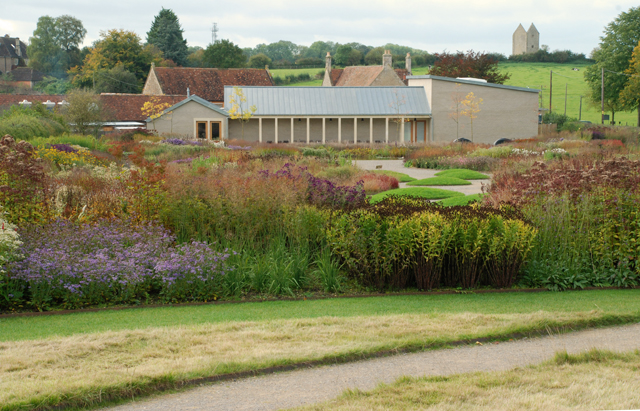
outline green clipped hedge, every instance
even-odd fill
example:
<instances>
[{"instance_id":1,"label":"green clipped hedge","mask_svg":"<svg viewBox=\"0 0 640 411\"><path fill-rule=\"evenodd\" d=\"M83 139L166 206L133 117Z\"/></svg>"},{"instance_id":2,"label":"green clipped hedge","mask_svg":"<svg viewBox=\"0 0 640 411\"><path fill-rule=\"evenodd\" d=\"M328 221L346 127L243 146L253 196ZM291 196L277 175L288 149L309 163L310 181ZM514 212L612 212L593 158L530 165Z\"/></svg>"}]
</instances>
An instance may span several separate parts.
<instances>
[{"instance_id":1,"label":"green clipped hedge","mask_svg":"<svg viewBox=\"0 0 640 411\"><path fill-rule=\"evenodd\" d=\"M537 230L522 217L521 213L508 205L498 209L483 207L477 204L469 206L445 207L415 198L392 196L370 206L342 214L335 218L327 232L327 240L334 254L341 259L349 276L360 283L380 290L413 287L426 290L442 286L472 288L482 283L500 288L513 286L522 266L533 245Z\"/></svg>"}]
</instances>

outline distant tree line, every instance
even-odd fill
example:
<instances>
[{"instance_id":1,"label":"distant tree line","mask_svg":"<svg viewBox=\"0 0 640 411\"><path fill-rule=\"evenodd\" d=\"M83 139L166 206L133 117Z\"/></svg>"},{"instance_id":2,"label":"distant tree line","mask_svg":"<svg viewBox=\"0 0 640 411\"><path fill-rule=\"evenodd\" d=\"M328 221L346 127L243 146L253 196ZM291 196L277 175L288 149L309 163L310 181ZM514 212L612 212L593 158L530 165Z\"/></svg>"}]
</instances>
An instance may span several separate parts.
<instances>
[{"instance_id":1,"label":"distant tree line","mask_svg":"<svg viewBox=\"0 0 640 411\"><path fill-rule=\"evenodd\" d=\"M575 53L569 50L555 50L550 53L548 46L544 45L534 53L515 55L510 56L508 60L514 62L533 62L556 63L564 64L567 63L586 63L594 61L589 59L582 53Z\"/></svg>"}]
</instances>

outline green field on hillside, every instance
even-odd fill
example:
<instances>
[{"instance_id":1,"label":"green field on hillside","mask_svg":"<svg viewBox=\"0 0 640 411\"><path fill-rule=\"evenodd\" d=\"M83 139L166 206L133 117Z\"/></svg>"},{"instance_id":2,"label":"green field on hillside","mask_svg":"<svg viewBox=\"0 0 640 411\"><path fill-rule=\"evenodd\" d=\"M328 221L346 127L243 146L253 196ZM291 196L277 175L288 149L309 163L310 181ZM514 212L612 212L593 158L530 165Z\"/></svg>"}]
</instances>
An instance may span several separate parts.
<instances>
[{"instance_id":1,"label":"green field on hillside","mask_svg":"<svg viewBox=\"0 0 640 411\"><path fill-rule=\"evenodd\" d=\"M540 89L540 107L549 108L549 90L550 72L553 71L553 90L552 107L555 112L565 113L565 86L567 93L567 103L566 114L577 119L580 113L580 96L587 96L588 88L583 75L588 64L529 63L518 63L504 62L499 65L500 71L509 73L512 77L504 84L516 86ZM596 123L600 123L600 107L592 105L585 97L582 103L582 119ZM620 112L615 114L615 120L623 125L636 125L637 119L637 111L631 112ZM312 77L322 69L316 68L312 69L271 70L273 76L283 77L289 74L297 74L308 72ZM323 83L320 79L305 82L291 84L291 86L319 86ZM413 75L422 75L427 73L429 67L418 67L413 69ZM576 67L578 71L571 70Z\"/></svg>"}]
</instances>

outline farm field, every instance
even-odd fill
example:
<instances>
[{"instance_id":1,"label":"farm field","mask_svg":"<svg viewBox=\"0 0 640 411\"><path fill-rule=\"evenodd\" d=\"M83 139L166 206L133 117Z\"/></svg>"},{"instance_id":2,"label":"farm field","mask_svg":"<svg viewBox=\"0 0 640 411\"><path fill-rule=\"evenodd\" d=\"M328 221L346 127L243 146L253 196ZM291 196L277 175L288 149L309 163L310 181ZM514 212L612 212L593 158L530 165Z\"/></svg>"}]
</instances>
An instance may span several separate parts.
<instances>
[{"instance_id":1,"label":"farm field","mask_svg":"<svg viewBox=\"0 0 640 411\"><path fill-rule=\"evenodd\" d=\"M554 71L553 84L553 97L552 102L554 111L564 114L565 84L567 88L567 115L574 118L578 119L580 112L580 96L586 96L588 88L584 78L584 70L589 64L528 63L518 63L500 62L499 71L511 73L511 77L505 84L514 86L540 89L540 107L549 109L549 89L550 71ZM592 106L584 97L582 107L582 120L600 124L600 107ZM615 113L615 120L623 125L637 125L637 111ZM307 72L311 75L315 75L318 69L292 69L288 70L271 70L273 75L283 77L287 74L293 74ZM290 84L290 86L319 86L323 83L320 79L306 82ZM427 73L428 67L417 67L413 69L414 75L422 75ZM580 71L572 71L576 67Z\"/></svg>"},{"instance_id":2,"label":"farm field","mask_svg":"<svg viewBox=\"0 0 640 411\"><path fill-rule=\"evenodd\" d=\"M558 293L461 294L457 295L381 297L308 301L286 301L243 304L155 308L34 317L0 318L0 403L8 410L60 405L87 406L105 401L151 393L159 386L181 386L181 382L189 379L309 361L344 361L387 350L406 349L411 351L442 347L452 341L482 338L508 339L514 332L531 335L640 321L640 290L608 290Z\"/></svg>"}]
</instances>

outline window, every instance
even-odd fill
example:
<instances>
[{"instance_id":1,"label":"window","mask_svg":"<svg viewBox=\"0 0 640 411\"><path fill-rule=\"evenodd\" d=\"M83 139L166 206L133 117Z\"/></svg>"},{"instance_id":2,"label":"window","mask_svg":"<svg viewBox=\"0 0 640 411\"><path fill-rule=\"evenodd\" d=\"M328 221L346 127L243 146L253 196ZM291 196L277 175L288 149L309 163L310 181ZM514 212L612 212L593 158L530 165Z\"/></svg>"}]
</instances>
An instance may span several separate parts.
<instances>
[{"instance_id":1,"label":"window","mask_svg":"<svg viewBox=\"0 0 640 411\"><path fill-rule=\"evenodd\" d=\"M210 122L210 139L215 140L216 140L220 139L220 135L221 123L219 122Z\"/></svg>"},{"instance_id":2,"label":"window","mask_svg":"<svg viewBox=\"0 0 640 411\"><path fill-rule=\"evenodd\" d=\"M196 124L196 128L197 138L202 139L206 139L207 135L207 123L205 122L197 122Z\"/></svg>"}]
</instances>

